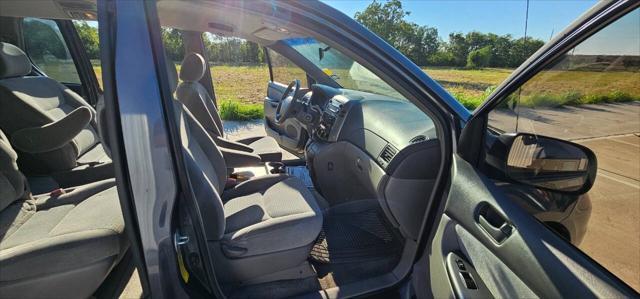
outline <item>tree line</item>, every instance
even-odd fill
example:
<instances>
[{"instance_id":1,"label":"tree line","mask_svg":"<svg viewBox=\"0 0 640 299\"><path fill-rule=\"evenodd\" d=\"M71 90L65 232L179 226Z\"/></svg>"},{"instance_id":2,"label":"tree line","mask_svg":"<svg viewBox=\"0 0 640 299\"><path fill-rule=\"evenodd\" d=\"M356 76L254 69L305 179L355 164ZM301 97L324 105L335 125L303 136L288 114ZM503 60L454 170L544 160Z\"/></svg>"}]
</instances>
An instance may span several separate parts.
<instances>
[{"instance_id":1,"label":"tree line","mask_svg":"<svg viewBox=\"0 0 640 299\"><path fill-rule=\"evenodd\" d=\"M384 39L419 66L442 66L476 68L489 67L516 67L522 63L545 43L541 40L530 38L515 38L510 35L499 35L492 33L471 32L467 33L450 33L447 41L440 39L437 28L410 22L405 18L411 13L403 9L401 0L391 0L384 2L375 0L363 10L355 14L355 19ZM206 33L203 39L211 64L261 64L265 62L264 53L259 45L252 42L237 38L221 37ZM184 50L181 30L162 28L162 37L167 53L172 60L179 61L184 57ZM91 59L99 59L99 52L97 28L90 26L84 21L76 22L76 27Z\"/></svg>"},{"instance_id":2,"label":"tree line","mask_svg":"<svg viewBox=\"0 0 640 299\"><path fill-rule=\"evenodd\" d=\"M214 64L237 65L247 64L249 65L262 64L265 62L264 53L258 44L238 38L226 37L217 36L209 33L205 33L203 40L209 61ZM162 38L168 56L175 61L181 61L184 56L184 49L182 41L182 34L180 30L169 28L162 28Z\"/></svg>"},{"instance_id":3,"label":"tree line","mask_svg":"<svg viewBox=\"0 0 640 299\"><path fill-rule=\"evenodd\" d=\"M211 63L216 64L261 64L265 62L264 53L258 44L238 38L220 37L205 32L204 41L208 57ZM96 27L90 26L86 21L74 21L76 29L90 59L99 59L99 44L98 31ZM163 27L161 33L162 40L169 58L174 61L181 61L184 57L185 51L182 39L182 31L175 29ZM34 34L41 32L49 32L39 27L47 26L43 24L36 24L26 27L33 27ZM64 47L60 44L61 51L64 51ZM55 43L57 40L49 38ZM46 47L39 47L45 50Z\"/></svg>"},{"instance_id":4,"label":"tree line","mask_svg":"<svg viewBox=\"0 0 640 299\"><path fill-rule=\"evenodd\" d=\"M481 67L515 67L519 65L542 46L544 42L538 39L526 38L515 38L510 35L497 35L492 33L470 32L465 34L461 33L450 33L446 42L440 39L436 28L410 22L405 18L411 13L403 9L401 0L391 0L384 3L375 0L362 11L355 14L355 19L389 43L417 64L421 66L447 66L476 68Z\"/></svg>"}]
</instances>

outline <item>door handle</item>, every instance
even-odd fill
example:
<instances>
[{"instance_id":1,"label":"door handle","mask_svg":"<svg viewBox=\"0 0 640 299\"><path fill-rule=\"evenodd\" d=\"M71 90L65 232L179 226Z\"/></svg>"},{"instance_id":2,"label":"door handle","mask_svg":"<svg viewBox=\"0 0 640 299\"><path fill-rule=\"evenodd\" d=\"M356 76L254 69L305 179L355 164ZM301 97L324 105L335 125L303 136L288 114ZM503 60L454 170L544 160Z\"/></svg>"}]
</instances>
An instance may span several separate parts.
<instances>
[{"instance_id":1,"label":"door handle","mask_svg":"<svg viewBox=\"0 0 640 299\"><path fill-rule=\"evenodd\" d=\"M492 238L499 244L505 240L511 235L513 231L513 227L510 222L497 212L493 207L487 205L480 209L478 219L479 224L482 229Z\"/></svg>"}]
</instances>

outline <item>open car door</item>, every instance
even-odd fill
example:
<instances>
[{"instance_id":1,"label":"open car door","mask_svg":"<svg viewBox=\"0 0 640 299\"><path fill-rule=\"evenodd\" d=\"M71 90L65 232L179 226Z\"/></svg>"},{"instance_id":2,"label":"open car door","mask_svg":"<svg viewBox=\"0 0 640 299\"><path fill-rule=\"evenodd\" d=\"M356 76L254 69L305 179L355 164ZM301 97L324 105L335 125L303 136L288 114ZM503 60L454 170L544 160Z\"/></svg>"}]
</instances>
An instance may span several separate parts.
<instances>
[{"instance_id":1,"label":"open car door","mask_svg":"<svg viewBox=\"0 0 640 299\"><path fill-rule=\"evenodd\" d=\"M452 168L452 185L430 249L425 252L429 282L423 287L416 287L436 298L454 297L463 298L486 298L495 297L518 298L617 298L638 296L635 292L621 281L541 223L506 196L489 178L456 154Z\"/></svg>"},{"instance_id":2,"label":"open car door","mask_svg":"<svg viewBox=\"0 0 640 299\"><path fill-rule=\"evenodd\" d=\"M529 213L500 187L502 183L521 183L528 180L526 185L535 187L542 192L554 192L578 198L590 189L596 177L597 163L594 153L585 147L568 141L530 134L512 132L496 133L487 128L489 113L504 102L505 98L546 67L556 62L583 41L627 15L637 16L639 3L635 1L601 2L535 54L496 90L465 125L458 144L458 151L454 156L450 175L450 183L445 202L441 205L437 227L429 237L431 242L414 269L413 286L419 296L439 298L451 297L468 298L502 297L511 298L620 298L637 297L638 293L621 280ZM513 171L528 168L536 170L528 177L517 177ZM553 175L545 176L548 166L554 163ZM571 162L578 162L574 168L566 167ZM519 164L527 165L518 169Z\"/></svg>"},{"instance_id":3,"label":"open car door","mask_svg":"<svg viewBox=\"0 0 640 299\"><path fill-rule=\"evenodd\" d=\"M267 54L270 74L270 80L267 87L267 95L264 100L265 128L267 135L275 138L279 145L283 148L302 157L309 134L300 122L294 118L287 119L282 123L276 122L276 112L279 104L290 82L294 80L300 80L301 84L300 93L305 93L309 90L308 87L307 73L284 56L270 49L265 49Z\"/></svg>"}]
</instances>

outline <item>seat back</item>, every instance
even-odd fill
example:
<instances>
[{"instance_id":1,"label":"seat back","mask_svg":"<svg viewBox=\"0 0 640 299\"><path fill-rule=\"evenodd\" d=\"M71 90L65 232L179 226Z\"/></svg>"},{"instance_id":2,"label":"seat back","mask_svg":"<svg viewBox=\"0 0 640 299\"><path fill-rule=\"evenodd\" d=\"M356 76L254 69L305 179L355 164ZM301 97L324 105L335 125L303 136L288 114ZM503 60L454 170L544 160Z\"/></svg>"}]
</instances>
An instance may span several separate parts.
<instances>
[{"instance_id":1,"label":"seat back","mask_svg":"<svg viewBox=\"0 0 640 299\"><path fill-rule=\"evenodd\" d=\"M15 201L24 197L27 193L27 187L26 180L22 173L19 170L17 164L17 154L12 148L6 135L0 130L0 212Z\"/></svg>"},{"instance_id":2,"label":"seat back","mask_svg":"<svg viewBox=\"0 0 640 299\"><path fill-rule=\"evenodd\" d=\"M224 137L224 131L222 122L218 110L213 101L213 99L199 81L204 76L207 66L206 62L200 54L194 53L190 53L185 56L181 66L179 77L181 81L177 86L176 95L177 99L185 105L205 130L214 136Z\"/></svg>"},{"instance_id":3,"label":"seat back","mask_svg":"<svg viewBox=\"0 0 640 299\"><path fill-rule=\"evenodd\" d=\"M174 110L176 120L179 126L184 159L193 194L197 200L202 214L207 216L202 220L207 221L205 233L208 240L219 240L223 237L225 229L225 217L221 195L226 183L227 175L227 167L222 153L206 130L186 106L178 100L173 100ZM176 70L170 60L166 59L170 87L172 93L176 92L177 78Z\"/></svg>"},{"instance_id":4,"label":"seat back","mask_svg":"<svg viewBox=\"0 0 640 299\"><path fill-rule=\"evenodd\" d=\"M31 72L31 63L26 54L16 46L6 43L0 43L0 127L10 139L14 133L23 129L41 127L59 120L63 118L79 107L87 107L92 113L92 119L87 126L66 145L58 149L41 153L26 153L20 152L20 166L26 173L48 173L72 168L76 166L77 158L99 143L95 119L95 110L80 96L65 86L54 80L43 76L29 76Z\"/></svg>"}]
</instances>

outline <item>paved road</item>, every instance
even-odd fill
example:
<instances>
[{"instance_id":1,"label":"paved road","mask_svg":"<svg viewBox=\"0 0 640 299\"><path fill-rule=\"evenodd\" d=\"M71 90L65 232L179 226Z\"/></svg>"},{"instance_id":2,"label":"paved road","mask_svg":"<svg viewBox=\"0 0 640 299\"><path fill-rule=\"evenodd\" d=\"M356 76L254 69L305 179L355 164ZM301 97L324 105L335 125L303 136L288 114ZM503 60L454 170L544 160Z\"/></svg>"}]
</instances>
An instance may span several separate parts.
<instances>
[{"instance_id":1,"label":"paved road","mask_svg":"<svg viewBox=\"0 0 640 299\"><path fill-rule=\"evenodd\" d=\"M537 132L543 135L571 140L586 146L595 152L598 159L598 172L595 184L589 193L592 203L592 212L585 237L579 248L640 292L640 106L640 102L616 104L588 105L555 109L523 109L519 122L519 131ZM515 115L507 111L491 114L490 120L500 128L512 131L515 124Z\"/></svg>"},{"instance_id":2,"label":"paved road","mask_svg":"<svg viewBox=\"0 0 640 299\"><path fill-rule=\"evenodd\" d=\"M589 139L593 138L631 134L640 132L640 102L636 102L613 104L584 105L576 107L568 107L549 109L541 109L521 108L518 131L524 131L533 133L537 132L544 135L571 140ZM515 114L509 111L504 110L490 114L491 124L505 131L515 131Z\"/></svg>"},{"instance_id":3,"label":"paved road","mask_svg":"<svg viewBox=\"0 0 640 299\"><path fill-rule=\"evenodd\" d=\"M580 248L608 269L613 272L637 290L640 290L640 135L624 135L620 136L583 140L579 142L592 149L597 154L599 166L598 173L594 187L589 193L592 203L592 212L586 235Z\"/></svg>"}]
</instances>

